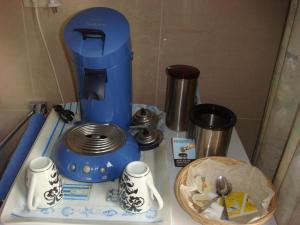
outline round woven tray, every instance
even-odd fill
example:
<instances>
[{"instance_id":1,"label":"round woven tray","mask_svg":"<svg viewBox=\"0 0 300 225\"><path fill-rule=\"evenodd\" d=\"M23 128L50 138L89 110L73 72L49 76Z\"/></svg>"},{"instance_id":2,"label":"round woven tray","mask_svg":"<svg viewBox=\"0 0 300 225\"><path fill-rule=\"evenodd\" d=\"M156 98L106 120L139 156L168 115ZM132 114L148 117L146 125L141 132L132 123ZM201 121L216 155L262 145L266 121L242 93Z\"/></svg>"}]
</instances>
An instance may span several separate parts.
<instances>
[{"instance_id":1,"label":"round woven tray","mask_svg":"<svg viewBox=\"0 0 300 225\"><path fill-rule=\"evenodd\" d=\"M201 163L208 158L214 160L221 162L227 165L232 165L243 164L247 162L245 162L230 158L226 157L209 157L207 158L197 159L182 169L177 176L175 184L175 191L176 197L181 207L196 221L204 225L228 225L228 222L223 222L218 220L210 219L201 215L201 214L196 212L189 207L186 200L183 196L180 191L180 188L181 184L186 184L186 180L188 171L189 168L197 165ZM277 205L277 200L275 195L274 195L269 206L268 210L268 214L257 220L251 223L247 223L247 224L256 225L261 225L267 222L273 215L276 209ZM267 181L269 186L275 191L271 182L266 178ZM239 225L243 225L241 224L236 224Z\"/></svg>"}]
</instances>

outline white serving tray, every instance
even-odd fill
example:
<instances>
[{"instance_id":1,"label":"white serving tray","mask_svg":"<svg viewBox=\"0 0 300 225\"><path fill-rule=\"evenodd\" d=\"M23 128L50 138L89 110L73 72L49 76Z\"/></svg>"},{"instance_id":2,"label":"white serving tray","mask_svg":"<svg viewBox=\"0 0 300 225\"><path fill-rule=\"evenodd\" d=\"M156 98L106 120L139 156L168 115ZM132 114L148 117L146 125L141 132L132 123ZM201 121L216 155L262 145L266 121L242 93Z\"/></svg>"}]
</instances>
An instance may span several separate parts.
<instances>
[{"instance_id":1,"label":"white serving tray","mask_svg":"<svg viewBox=\"0 0 300 225\"><path fill-rule=\"evenodd\" d=\"M152 171L156 186L164 201L164 208L158 212L155 207L143 214L132 214L126 213L119 207L118 202L106 200L109 190L117 190L118 181L99 183L85 183L73 181L63 177L64 191L64 198L59 204L52 208L48 209L40 209L33 211L27 210L26 203L26 196L27 190L25 184L25 176L29 161L36 157L43 155L49 156L53 147L58 139L64 132L72 126L61 121L53 109L49 115L34 144L21 168L11 189L0 211L0 224L7 225L27 224L32 225L36 224L40 225L61 224L83 224L87 225L122 224L127 225L131 224L144 225L151 223L157 223L163 225L171 224L170 191L168 181L168 164L166 148L166 143L163 141L159 148L153 151L142 152L141 156L141 160L147 163ZM70 109L74 112L78 112L79 108L77 103L67 103L64 108Z\"/></svg>"}]
</instances>

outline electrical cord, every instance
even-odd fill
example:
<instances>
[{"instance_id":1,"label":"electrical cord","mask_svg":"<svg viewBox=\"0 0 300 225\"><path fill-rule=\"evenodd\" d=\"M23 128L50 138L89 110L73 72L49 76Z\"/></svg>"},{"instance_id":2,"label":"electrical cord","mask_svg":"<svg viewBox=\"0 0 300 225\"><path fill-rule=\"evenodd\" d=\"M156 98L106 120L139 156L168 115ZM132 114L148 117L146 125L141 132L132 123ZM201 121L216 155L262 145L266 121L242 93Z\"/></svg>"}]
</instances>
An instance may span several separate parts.
<instances>
[{"instance_id":1,"label":"electrical cord","mask_svg":"<svg viewBox=\"0 0 300 225\"><path fill-rule=\"evenodd\" d=\"M69 122L73 121L75 114L70 110L65 109L60 105L55 105L54 108L56 112L57 112L59 116L65 123L69 123Z\"/></svg>"},{"instance_id":2,"label":"electrical cord","mask_svg":"<svg viewBox=\"0 0 300 225\"><path fill-rule=\"evenodd\" d=\"M42 38L43 43L45 47L47 54L53 73L56 83L57 88L62 102L64 104L65 102L62 93L60 85L58 80L57 75L52 58L46 41L42 28L40 21L38 10L38 0L32 0L33 5L37 22L40 34Z\"/></svg>"}]
</instances>

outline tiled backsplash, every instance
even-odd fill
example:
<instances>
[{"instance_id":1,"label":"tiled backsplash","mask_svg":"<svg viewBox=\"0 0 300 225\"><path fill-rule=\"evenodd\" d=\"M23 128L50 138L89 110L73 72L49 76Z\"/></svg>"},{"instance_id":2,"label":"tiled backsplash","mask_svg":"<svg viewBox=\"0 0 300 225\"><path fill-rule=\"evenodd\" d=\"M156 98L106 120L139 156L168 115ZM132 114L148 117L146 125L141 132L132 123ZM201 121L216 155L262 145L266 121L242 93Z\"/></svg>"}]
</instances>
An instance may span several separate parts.
<instances>
[{"instance_id":1,"label":"tiled backsplash","mask_svg":"<svg viewBox=\"0 0 300 225\"><path fill-rule=\"evenodd\" d=\"M138 103L151 103L163 108L166 85L166 76L164 71L167 66L173 64L190 64L198 67L201 71L199 82L201 95L203 102L210 102L225 105L237 113L240 122L237 127L249 153L253 147L262 115L284 24L288 1L284 0L219 0L213 1L203 0L70 0L61 0L62 4L55 15L49 9L39 8L41 21L62 89L65 101L73 101L75 96L71 73L62 42L62 33L64 25L69 18L77 12L86 8L100 6L110 7L119 10L128 18L131 28L132 45L134 53L133 68L133 102ZM60 100L45 49L42 43L32 8L23 8L21 0L6 0L1 2L0 15L0 27L1 31L0 40L0 64L1 68L0 83L0 116L6 120L1 120L0 138L4 136L17 122L17 118L21 118L28 108L28 101L45 100L51 103L59 103Z\"/></svg>"}]
</instances>

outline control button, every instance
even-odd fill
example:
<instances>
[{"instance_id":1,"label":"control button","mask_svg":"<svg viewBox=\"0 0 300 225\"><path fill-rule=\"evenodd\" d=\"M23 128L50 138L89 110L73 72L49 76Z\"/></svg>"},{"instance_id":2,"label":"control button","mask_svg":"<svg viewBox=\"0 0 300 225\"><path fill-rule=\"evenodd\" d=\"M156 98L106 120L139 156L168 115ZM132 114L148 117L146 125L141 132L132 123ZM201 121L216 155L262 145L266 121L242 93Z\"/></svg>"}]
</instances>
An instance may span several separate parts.
<instances>
[{"instance_id":1,"label":"control button","mask_svg":"<svg viewBox=\"0 0 300 225\"><path fill-rule=\"evenodd\" d=\"M83 172L85 173L89 173L91 170L90 166L89 165L85 165L83 168Z\"/></svg>"},{"instance_id":2,"label":"control button","mask_svg":"<svg viewBox=\"0 0 300 225\"><path fill-rule=\"evenodd\" d=\"M101 167L103 168L100 168L99 172L100 170L100 173L106 173L106 171L107 171L105 167Z\"/></svg>"},{"instance_id":3,"label":"control button","mask_svg":"<svg viewBox=\"0 0 300 225\"><path fill-rule=\"evenodd\" d=\"M73 173L76 169L76 165L74 164L70 164L69 166L69 170L73 171Z\"/></svg>"}]
</instances>

